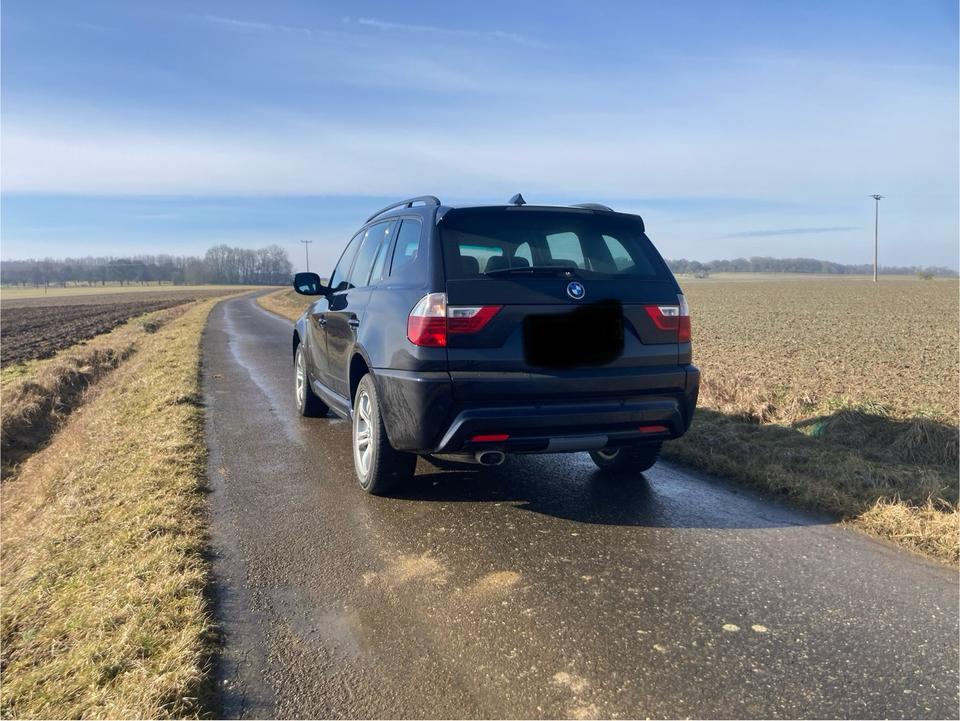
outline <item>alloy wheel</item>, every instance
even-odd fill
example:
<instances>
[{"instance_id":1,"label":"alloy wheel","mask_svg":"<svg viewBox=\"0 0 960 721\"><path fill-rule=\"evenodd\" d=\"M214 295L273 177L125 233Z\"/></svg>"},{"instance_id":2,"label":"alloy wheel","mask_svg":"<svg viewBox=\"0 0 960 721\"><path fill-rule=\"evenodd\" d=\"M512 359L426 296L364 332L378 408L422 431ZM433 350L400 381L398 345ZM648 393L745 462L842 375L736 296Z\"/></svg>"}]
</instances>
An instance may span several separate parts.
<instances>
[{"instance_id":1,"label":"alloy wheel","mask_svg":"<svg viewBox=\"0 0 960 721\"><path fill-rule=\"evenodd\" d=\"M296 356L295 371L295 383L296 397L299 407L303 408L304 404L306 387L306 380L305 363L302 348L298 347Z\"/></svg>"},{"instance_id":2,"label":"alloy wheel","mask_svg":"<svg viewBox=\"0 0 960 721\"><path fill-rule=\"evenodd\" d=\"M361 476L365 478L369 472L373 455L372 440L372 406L370 397L365 390L361 390L357 395L354 425L354 453L356 465Z\"/></svg>"}]
</instances>

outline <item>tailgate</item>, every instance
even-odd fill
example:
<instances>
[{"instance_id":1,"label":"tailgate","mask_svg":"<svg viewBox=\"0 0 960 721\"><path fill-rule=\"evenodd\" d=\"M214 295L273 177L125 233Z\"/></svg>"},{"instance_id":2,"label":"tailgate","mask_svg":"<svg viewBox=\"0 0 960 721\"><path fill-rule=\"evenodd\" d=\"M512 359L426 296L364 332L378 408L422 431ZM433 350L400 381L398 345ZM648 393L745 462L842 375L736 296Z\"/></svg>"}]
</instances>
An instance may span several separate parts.
<instances>
[{"instance_id":1,"label":"tailgate","mask_svg":"<svg viewBox=\"0 0 960 721\"><path fill-rule=\"evenodd\" d=\"M488 379L492 393L507 383L515 397L620 395L659 388L673 390L684 387L684 373L680 369L677 325L669 329L656 309L679 313L679 289L667 266L645 235L641 218L594 210L499 207L449 210L440 223L448 312L483 318L483 322L462 326L465 332L450 332L446 341L449 367L459 394Z\"/></svg>"},{"instance_id":2,"label":"tailgate","mask_svg":"<svg viewBox=\"0 0 960 721\"><path fill-rule=\"evenodd\" d=\"M572 280L566 277L500 279L486 278L447 281L447 295L450 306L500 305L500 310L481 331L471 334L450 334L447 347L449 369L455 381L467 382L472 394L517 397L621 395L654 389L683 389L685 376L678 366L678 346L675 332L660 330L646 311L647 305L676 303L676 288L670 283L632 283L619 280L580 281L585 289L584 300L574 301L565 291ZM466 392L467 386L459 386L460 393ZM482 382L490 384L484 392Z\"/></svg>"}]
</instances>

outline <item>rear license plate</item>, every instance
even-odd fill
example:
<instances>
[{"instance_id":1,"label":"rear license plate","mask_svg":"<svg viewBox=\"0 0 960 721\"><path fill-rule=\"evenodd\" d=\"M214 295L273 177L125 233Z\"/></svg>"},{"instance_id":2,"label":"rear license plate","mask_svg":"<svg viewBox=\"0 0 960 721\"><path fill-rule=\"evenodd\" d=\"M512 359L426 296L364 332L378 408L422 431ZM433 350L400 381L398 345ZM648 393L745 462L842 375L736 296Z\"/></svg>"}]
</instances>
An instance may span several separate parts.
<instances>
[{"instance_id":1,"label":"rear license plate","mask_svg":"<svg viewBox=\"0 0 960 721\"><path fill-rule=\"evenodd\" d=\"M528 365L559 369L603 365L618 359L623 353L624 341L622 304L617 301L603 301L579 307L570 312L528 315L524 320L523 329L525 360Z\"/></svg>"}]
</instances>

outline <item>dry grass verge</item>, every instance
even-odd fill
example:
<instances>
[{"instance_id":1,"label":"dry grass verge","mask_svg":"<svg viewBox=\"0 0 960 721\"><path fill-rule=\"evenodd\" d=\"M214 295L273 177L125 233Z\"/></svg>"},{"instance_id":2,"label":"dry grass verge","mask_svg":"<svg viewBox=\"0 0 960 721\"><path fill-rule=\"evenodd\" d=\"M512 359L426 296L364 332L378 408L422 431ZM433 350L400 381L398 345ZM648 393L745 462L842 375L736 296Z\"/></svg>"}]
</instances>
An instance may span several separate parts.
<instances>
[{"instance_id":1,"label":"dry grass verge","mask_svg":"<svg viewBox=\"0 0 960 721\"><path fill-rule=\"evenodd\" d=\"M958 561L958 536L960 532L960 517L956 505L940 504L930 501L920 505L881 498L854 519L854 525L862 529L955 565Z\"/></svg>"},{"instance_id":2,"label":"dry grass verge","mask_svg":"<svg viewBox=\"0 0 960 721\"><path fill-rule=\"evenodd\" d=\"M312 301L310 297L297 294L293 289L285 288L257 297L257 302L260 306L276 314L295 322Z\"/></svg>"},{"instance_id":3,"label":"dry grass verge","mask_svg":"<svg viewBox=\"0 0 960 721\"><path fill-rule=\"evenodd\" d=\"M131 354L145 334L153 333L172 319L183 314L185 307L180 306L135 318L113 331L86 342L79 343L44 361L34 361L10 367L2 382L3 403L0 412L0 478L6 479L15 472L17 465L45 444L81 402L88 388L116 367Z\"/></svg>"},{"instance_id":4,"label":"dry grass verge","mask_svg":"<svg viewBox=\"0 0 960 721\"><path fill-rule=\"evenodd\" d=\"M72 415L48 446L24 462L16 478L0 487L3 534L0 628L2 635L0 711L4 717L91 718L195 717L201 709L206 664L213 641L203 595L206 580L204 507L201 493L205 462L198 366L201 334L213 300L191 305L184 314L139 340L137 350L99 386L98 393Z\"/></svg>"},{"instance_id":5,"label":"dry grass verge","mask_svg":"<svg viewBox=\"0 0 960 721\"><path fill-rule=\"evenodd\" d=\"M684 438L664 445L664 456L672 460L767 491L808 508L834 513L857 527L953 565L960 563L960 514L957 507L956 463L910 461L896 450L904 437L913 437L916 431L909 422L901 432L901 441L892 442L886 452L872 444L854 448L848 439L833 440L828 433L818 438L781 425L753 423L708 409L700 409L689 432ZM949 436L949 426L933 432L933 446L917 444L914 458L935 459L943 450L943 436ZM870 417L869 424L878 425L883 419Z\"/></svg>"}]
</instances>

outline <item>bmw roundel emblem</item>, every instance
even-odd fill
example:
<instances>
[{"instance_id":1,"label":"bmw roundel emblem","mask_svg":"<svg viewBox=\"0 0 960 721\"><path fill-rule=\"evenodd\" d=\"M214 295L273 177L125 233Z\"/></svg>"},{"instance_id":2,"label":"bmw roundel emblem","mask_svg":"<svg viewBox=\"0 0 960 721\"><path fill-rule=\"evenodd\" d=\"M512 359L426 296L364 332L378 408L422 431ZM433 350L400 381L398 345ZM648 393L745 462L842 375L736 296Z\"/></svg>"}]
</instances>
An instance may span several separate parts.
<instances>
[{"instance_id":1,"label":"bmw roundel emblem","mask_svg":"<svg viewBox=\"0 0 960 721\"><path fill-rule=\"evenodd\" d=\"M566 292L573 300L580 300L584 298L585 294L585 289L582 283L576 281L572 281L567 285Z\"/></svg>"}]
</instances>

